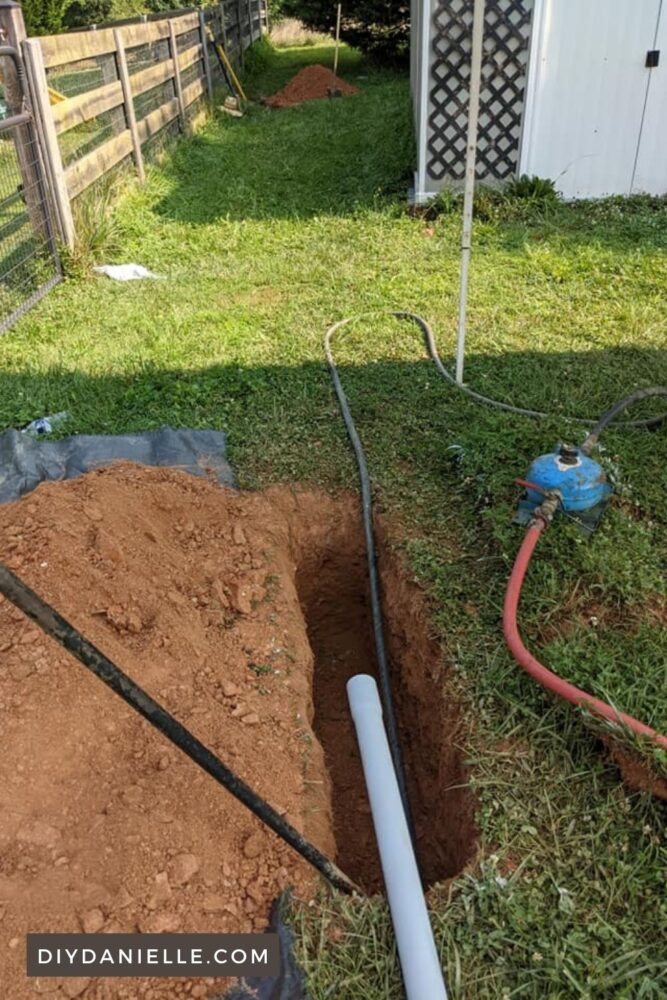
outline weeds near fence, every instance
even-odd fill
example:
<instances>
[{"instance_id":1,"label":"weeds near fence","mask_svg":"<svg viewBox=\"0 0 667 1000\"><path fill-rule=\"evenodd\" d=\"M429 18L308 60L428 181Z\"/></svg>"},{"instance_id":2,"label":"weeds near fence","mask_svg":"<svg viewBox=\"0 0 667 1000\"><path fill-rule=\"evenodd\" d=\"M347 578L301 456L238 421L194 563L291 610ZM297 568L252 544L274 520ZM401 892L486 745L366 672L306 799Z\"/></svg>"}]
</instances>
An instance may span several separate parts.
<instances>
[{"instance_id":1,"label":"weeds near fence","mask_svg":"<svg viewBox=\"0 0 667 1000\"><path fill-rule=\"evenodd\" d=\"M113 258L121 246L121 227L113 209L120 195L126 193L130 185L136 182L130 169L125 167L103 177L90 188L82 193L72 206L75 226L75 241L72 247L63 247L61 254L65 273L71 277L82 277L89 273L93 266Z\"/></svg>"}]
</instances>

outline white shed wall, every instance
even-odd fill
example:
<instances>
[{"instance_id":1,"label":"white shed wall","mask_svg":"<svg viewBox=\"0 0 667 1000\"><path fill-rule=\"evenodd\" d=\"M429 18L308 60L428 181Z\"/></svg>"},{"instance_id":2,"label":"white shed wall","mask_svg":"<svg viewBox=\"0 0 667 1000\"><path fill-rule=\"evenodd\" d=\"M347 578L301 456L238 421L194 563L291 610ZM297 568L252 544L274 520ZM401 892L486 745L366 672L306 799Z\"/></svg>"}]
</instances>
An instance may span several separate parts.
<instances>
[{"instance_id":1,"label":"white shed wall","mask_svg":"<svg viewBox=\"0 0 667 1000\"><path fill-rule=\"evenodd\" d=\"M520 165L520 172L554 179L557 189L567 198L598 197L613 194L629 194L638 190L659 193L667 192L667 50L663 47L660 65L654 69L645 68L647 51L667 45L667 9L661 0L536 0Z\"/></svg>"},{"instance_id":2,"label":"white shed wall","mask_svg":"<svg viewBox=\"0 0 667 1000\"><path fill-rule=\"evenodd\" d=\"M519 173L551 178L565 198L578 198L643 192L667 194L667 0L487 0L482 97L477 177L485 183L502 183ZM411 81L417 150L415 178L415 201L424 201L446 186L458 186L464 174L467 112L467 80L473 0L412 0ZM648 50L660 50L660 64L652 70L645 65Z\"/></svg>"}]
</instances>

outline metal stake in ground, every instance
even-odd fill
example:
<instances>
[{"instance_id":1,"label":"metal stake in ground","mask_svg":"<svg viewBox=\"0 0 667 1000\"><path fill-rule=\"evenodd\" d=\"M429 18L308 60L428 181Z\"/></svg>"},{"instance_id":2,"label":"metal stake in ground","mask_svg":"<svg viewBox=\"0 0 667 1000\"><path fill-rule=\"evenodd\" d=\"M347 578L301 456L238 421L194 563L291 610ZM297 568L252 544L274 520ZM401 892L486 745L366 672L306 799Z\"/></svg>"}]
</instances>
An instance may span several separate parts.
<instances>
[{"instance_id":1,"label":"metal stake in ground","mask_svg":"<svg viewBox=\"0 0 667 1000\"><path fill-rule=\"evenodd\" d=\"M333 74L335 78L337 75L339 52L341 17L341 10L342 6L340 2L337 6L337 14L335 40L335 48L333 68ZM335 83L329 88L328 95L330 98L337 97L341 97L342 93Z\"/></svg>"},{"instance_id":2,"label":"metal stake in ground","mask_svg":"<svg viewBox=\"0 0 667 1000\"><path fill-rule=\"evenodd\" d=\"M463 383L469 267L471 251L472 229L478 126L479 104L481 84L485 6L485 0L475 0L473 16L471 61L465 182L461 247L461 264L456 367L456 381L459 385Z\"/></svg>"},{"instance_id":3,"label":"metal stake in ground","mask_svg":"<svg viewBox=\"0 0 667 1000\"><path fill-rule=\"evenodd\" d=\"M356 885L329 859L307 840L190 732L146 692L136 684L49 605L8 569L0 563L0 592L18 608L65 648L102 681L244 805L318 871L336 888L346 893L360 892Z\"/></svg>"}]
</instances>

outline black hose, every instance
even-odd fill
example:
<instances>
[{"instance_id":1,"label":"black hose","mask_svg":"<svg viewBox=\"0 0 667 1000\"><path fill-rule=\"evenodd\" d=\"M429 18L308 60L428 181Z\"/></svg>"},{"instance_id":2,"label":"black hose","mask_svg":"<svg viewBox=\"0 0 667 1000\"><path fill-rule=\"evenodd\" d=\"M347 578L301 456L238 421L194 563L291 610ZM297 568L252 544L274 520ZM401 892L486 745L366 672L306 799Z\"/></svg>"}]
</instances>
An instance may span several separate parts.
<instances>
[{"instance_id":1,"label":"black hose","mask_svg":"<svg viewBox=\"0 0 667 1000\"><path fill-rule=\"evenodd\" d=\"M378 569L373 523L371 483L364 452L338 373L331 347L331 338L338 328L348 322L344 320L327 329L324 345L331 377L342 415L357 462L361 490L363 523L365 538L370 589L372 623L381 697L389 747L405 814L414 844L415 839L398 727L391 689L391 677L385 641L381 599L381 587Z\"/></svg>"},{"instance_id":2,"label":"black hose","mask_svg":"<svg viewBox=\"0 0 667 1000\"><path fill-rule=\"evenodd\" d=\"M263 799L246 784L188 730L94 646L50 606L0 563L0 592L18 608L65 648L121 698L236 798L289 845L336 888L348 894L359 891L352 881L330 860L288 823Z\"/></svg>"},{"instance_id":3,"label":"black hose","mask_svg":"<svg viewBox=\"0 0 667 1000\"><path fill-rule=\"evenodd\" d=\"M361 488L363 521L366 544L375 648L383 707L389 744L402 800L410 828L413 833L402 753L391 688L391 679L385 642L381 602L381 593L373 526L371 484L364 451L341 383L332 349L333 336L342 328L363 318L370 318L378 313L369 313L346 318L331 325L325 332L324 348L333 385L356 460ZM442 362L438 352L433 332L428 322L417 314L402 310L393 310L382 313L417 324L423 334L426 348L438 372L449 384L474 401L503 411L534 418L546 418L551 416L544 412L515 406L487 397L457 382ZM581 449L588 453L596 443L602 430L614 421L619 412L635 402L652 396L667 395L667 387L655 387L636 391L609 409L595 424ZM667 412L650 418L619 422L619 427L652 428L667 420ZM561 419L587 424L594 423L590 418L566 416Z\"/></svg>"},{"instance_id":4,"label":"black hose","mask_svg":"<svg viewBox=\"0 0 667 1000\"><path fill-rule=\"evenodd\" d=\"M608 426L614 422L617 415L630 406L645 399L657 396L667 396L667 387L657 386L636 390L613 405L603 414L589 433L581 447L582 452L589 454L597 444L601 434ZM651 427L656 426L667 418L666 414L653 418L649 418L642 426Z\"/></svg>"},{"instance_id":5,"label":"black hose","mask_svg":"<svg viewBox=\"0 0 667 1000\"><path fill-rule=\"evenodd\" d=\"M558 415L516 406L483 395L465 385L458 383L453 375L447 370L438 353L434 334L428 322L417 314L402 310L389 310L378 314L407 320L417 325L422 331L426 347L430 357L439 373L451 386L474 401L507 412L533 418L543 419L557 417L566 421L587 424L595 424L595 419L578 416ZM616 422L618 427L652 429L667 420L667 412L650 418ZM335 332L345 326L364 318L368 318L379 313L369 313L344 319L332 325L326 332L325 341L328 343ZM651 395L666 395L667 391L664 387L656 387L651 390L638 390Z\"/></svg>"}]
</instances>

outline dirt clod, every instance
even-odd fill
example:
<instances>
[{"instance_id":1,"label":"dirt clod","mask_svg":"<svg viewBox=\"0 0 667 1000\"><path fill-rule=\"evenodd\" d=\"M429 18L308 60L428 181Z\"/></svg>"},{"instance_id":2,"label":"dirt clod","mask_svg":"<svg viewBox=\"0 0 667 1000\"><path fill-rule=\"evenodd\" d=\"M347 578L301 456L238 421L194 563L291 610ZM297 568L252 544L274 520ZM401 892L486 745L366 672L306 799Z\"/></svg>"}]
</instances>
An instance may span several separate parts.
<instances>
[{"instance_id":1,"label":"dirt clod","mask_svg":"<svg viewBox=\"0 0 667 1000\"><path fill-rule=\"evenodd\" d=\"M257 833L250 836L246 841L243 848L244 857L252 859L261 855L265 849L265 841L263 835L259 833Z\"/></svg>"},{"instance_id":2,"label":"dirt clod","mask_svg":"<svg viewBox=\"0 0 667 1000\"><path fill-rule=\"evenodd\" d=\"M99 908L92 908L81 914L81 928L85 934L93 934L99 932L105 924L105 916Z\"/></svg>"},{"instance_id":3,"label":"dirt clod","mask_svg":"<svg viewBox=\"0 0 667 1000\"><path fill-rule=\"evenodd\" d=\"M90 979L86 977L73 977L64 979L61 985L61 990L64 995L71 1000L73 999L82 996L90 983Z\"/></svg>"},{"instance_id":4,"label":"dirt clod","mask_svg":"<svg viewBox=\"0 0 667 1000\"><path fill-rule=\"evenodd\" d=\"M310 100L323 99L328 97L331 91L336 91L343 95L352 95L358 93L358 89L335 75L330 69L318 64L313 64L301 70L278 92L264 101L271 108L289 108Z\"/></svg>"},{"instance_id":5,"label":"dirt clod","mask_svg":"<svg viewBox=\"0 0 667 1000\"><path fill-rule=\"evenodd\" d=\"M188 884L200 869L200 863L199 858L192 854L180 854L173 859L169 868L169 878L171 883L176 886L180 886Z\"/></svg>"}]
</instances>

